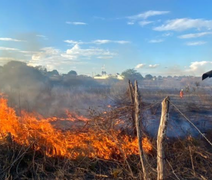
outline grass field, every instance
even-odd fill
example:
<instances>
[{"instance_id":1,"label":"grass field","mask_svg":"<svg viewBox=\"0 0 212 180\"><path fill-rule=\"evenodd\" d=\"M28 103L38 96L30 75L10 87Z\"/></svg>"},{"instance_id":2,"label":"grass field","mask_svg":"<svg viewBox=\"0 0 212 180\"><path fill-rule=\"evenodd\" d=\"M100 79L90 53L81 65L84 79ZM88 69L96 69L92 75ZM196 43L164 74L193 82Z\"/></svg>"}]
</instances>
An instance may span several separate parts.
<instances>
[{"instance_id":1,"label":"grass field","mask_svg":"<svg viewBox=\"0 0 212 180\"><path fill-rule=\"evenodd\" d=\"M50 104L49 109L54 109L53 113L43 117L37 113L19 112L19 107L13 109L7 105L6 97L2 96L0 106L0 122L1 126L0 151L0 179L109 179L142 179L142 172L138 152L138 142L136 138L133 134L133 129L131 117L132 107L127 94L127 85L122 86L118 85L111 88L103 93L103 91L90 89L90 91L56 91L50 95L55 98L50 101L46 101L42 107L46 107L46 104ZM167 135L165 143L165 171L166 179L212 179L212 170L210 167L212 163L212 147L186 120L182 115L183 114L195 124L206 136L212 142L211 95L210 89L204 88L200 88L195 91L184 92L184 98L180 99L178 89L148 89L140 87L141 102L141 116L145 129L145 134L142 142L145 153L145 158L147 174L150 179L156 179L157 174L156 149L156 138L161 110L161 102L166 96L170 96L170 110L168 122ZM44 110L37 104L42 113L49 112L48 108ZM22 103L22 110L27 110ZM64 110L64 113L60 114L60 110ZM48 116L54 114L59 116ZM10 106L12 101L8 101Z\"/></svg>"}]
</instances>

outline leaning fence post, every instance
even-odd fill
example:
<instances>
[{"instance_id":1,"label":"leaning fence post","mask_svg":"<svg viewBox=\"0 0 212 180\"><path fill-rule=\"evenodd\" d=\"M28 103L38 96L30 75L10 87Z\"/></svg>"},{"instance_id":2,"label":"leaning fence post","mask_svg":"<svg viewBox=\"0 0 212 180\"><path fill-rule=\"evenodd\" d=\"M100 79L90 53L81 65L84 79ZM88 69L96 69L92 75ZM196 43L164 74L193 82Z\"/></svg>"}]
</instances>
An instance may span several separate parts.
<instances>
[{"instance_id":1,"label":"leaning fence post","mask_svg":"<svg viewBox=\"0 0 212 180\"><path fill-rule=\"evenodd\" d=\"M170 98L168 97L166 97L162 102L162 109L160 123L158 131L157 142L157 180L163 180L164 178L164 156L163 143L165 135L166 128L167 124L168 115L169 111L169 102Z\"/></svg>"},{"instance_id":2,"label":"leaning fence post","mask_svg":"<svg viewBox=\"0 0 212 180\"><path fill-rule=\"evenodd\" d=\"M137 81L135 81L135 90L134 97L135 97L134 101L135 105L135 123L137 135L138 141L138 146L140 159L143 173L143 179L146 180L147 178L147 177L144 161L144 155L142 145L142 136L140 132L141 127L140 124L139 120L140 108L139 98L138 87Z\"/></svg>"},{"instance_id":3,"label":"leaning fence post","mask_svg":"<svg viewBox=\"0 0 212 180\"><path fill-rule=\"evenodd\" d=\"M134 104L134 89L132 84L129 79L128 84L129 87L127 88L129 89L129 93L130 99L132 104Z\"/></svg>"}]
</instances>

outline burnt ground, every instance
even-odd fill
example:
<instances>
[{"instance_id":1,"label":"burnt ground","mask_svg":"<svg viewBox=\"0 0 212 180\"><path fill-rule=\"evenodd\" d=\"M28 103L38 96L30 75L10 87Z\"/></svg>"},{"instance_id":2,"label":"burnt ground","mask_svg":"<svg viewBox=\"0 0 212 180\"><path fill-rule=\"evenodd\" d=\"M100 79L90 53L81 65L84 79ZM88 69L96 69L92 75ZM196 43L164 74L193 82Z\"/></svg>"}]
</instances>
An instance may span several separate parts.
<instances>
[{"instance_id":1,"label":"burnt ground","mask_svg":"<svg viewBox=\"0 0 212 180\"><path fill-rule=\"evenodd\" d=\"M161 112L161 102L166 96L170 96L170 105L168 125L167 132L167 137L181 137L190 135L197 136L198 132L194 129L186 119L187 118L193 122L203 133L212 128L212 92L203 90L196 92L185 92L183 98L180 98L178 91L174 90L168 91L166 90L158 92L154 92L142 90L140 92L142 101L144 105L143 111L144 115L143 116L144 122L148 131L151 135L156 136L160 118ZM142 106L141 109L142 111Z\"/></svg>"}]
</instances>

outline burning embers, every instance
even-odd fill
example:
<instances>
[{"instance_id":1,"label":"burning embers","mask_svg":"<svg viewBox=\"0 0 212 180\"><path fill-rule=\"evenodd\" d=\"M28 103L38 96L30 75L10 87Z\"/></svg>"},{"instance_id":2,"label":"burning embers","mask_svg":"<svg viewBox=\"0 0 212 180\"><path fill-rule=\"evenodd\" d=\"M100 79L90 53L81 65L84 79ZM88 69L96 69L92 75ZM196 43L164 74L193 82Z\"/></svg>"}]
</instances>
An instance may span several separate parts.
<instances>
[{"instance_id":1,"label":"burning embers","mask_svg":"<svg viewBox=\"0 0 212 180\"><path fill-rule=\"evenodd\" d=\"M104 159L122 159L134 154L137 155L138 153L138 143L136 138L133 138L127 135L121 135L120 130L110 129L106 130L95 124L89 122L93 121L81 116L73 115L69 112L67 119L62 119L61 123L64 123L64 120L74 122L79 120L85 124L80 128L75 128L67 130L62 130L55 128L52 124L53 122L58 121L58 118L44 118L36 116L33 114L25 112L22 112L20 117L17 116L14 109L8 107L7 103L7 99L0 97L0 137L1 141L6 141L10 135L12 142L17 143L21 145L33 147L36 150L43 152L49 156L60 156L69 158L74 159L80 156L84 156L92 158L98 157ZM142 142L145 153L152 151L152 146L148 139L144 138ZM93 125L88 125L85 129L85 126L88 122Z\"/></svg>"}]
</instances>

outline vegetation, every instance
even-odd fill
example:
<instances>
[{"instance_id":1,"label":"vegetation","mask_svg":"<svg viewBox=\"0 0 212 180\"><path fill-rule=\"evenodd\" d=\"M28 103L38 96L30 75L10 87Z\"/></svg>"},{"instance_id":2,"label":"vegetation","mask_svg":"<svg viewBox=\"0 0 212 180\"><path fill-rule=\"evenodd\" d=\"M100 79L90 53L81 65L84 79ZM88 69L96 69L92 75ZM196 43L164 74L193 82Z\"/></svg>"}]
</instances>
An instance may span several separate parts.
<instances>
[{"instance_id":1,"label":"vegetation","mask_svg":"<svg viewBox=\"0 0 212 180\"><path fill-rule=\"evenodd\" d=\"M154 79L153 78L153 76L149 74L148 73L145 77L145 79L150 80Z\"/></svg>"},{"instance_id":2,"label":"vegetation","mask_svg":"<svg viewBox=\"0 0 212 180\"><path fill-rule=\"evenodd\" d=\"M72 70L68 72L68 76L69 75L77 76L77 72L73 70Z\"/></svg>"},{"instance_id":3,"label":"vegetation","mask_svg":"<svg viewBox=\"0 0 212 180\"><path fill-rule=\"evenodd\" d=\"M121 73L121 74L124 78L126 80L131 80L133 82L136 80L142 80L143 78L143 76L138 72L134 69L128 69Z\"/></svg>"},{"instance_id":4,"label":"vegetation","mask_svg":"<svg viewBox=\"0 0 212 180\"><path fill-rule=\"evenodd\" d=\"M1 96L0 107L0 179L127 179L142 179L142 172L138 152L137 141L132 124L132 106L127 90L128 82L111 79L95 81L92 77L79 75L75 73L60 75L57 70L49 71L42 67L30 67L20 62L11 62L0 68L0 88L7 96ZM212 171L210 167L212 163L212 146L189 125L173 105L175 105L205 134L209 141L212 141L211 100L212 100L210 82L201 82L198 77L159 77L153 80L151 75L143 77L136 70L130 69L122 73L126 80L140 78L140 92L141 98L140 115L143 121L144 131L142 144L145 151L147 176L151 179L156 179L157 175L156 148L156 136L161 112L160 103L168 94L171 98L171 104L168 122L167 136L165 142L165 171L166 179L212 179ZM181 88L185 89L183 99L179 99L179 92Z\"/></svg>"},{"instance_id":5,"label":"vegetation","mask_svg":"<svg viewBox=\"0 0 212 180\"><path fill-rule=\"evenodd\" d=\"M93 115L89 122L81 117L74 116L74 121L72 114L65 120L67 129L67 121L70 128L62 131L56 125L64 123L64 120L54 118L45 120L26 113L19 119L14 113L12 109L6 106L4 99L1 99L0 114L1 129L0 148L0 178L3 179L94 179L141 179L142 173L138 154L137 143L135 137L129 135L129 131L123 128L121 132L116 130L120 124L119 117L125 116L130 116L129 107L121 108L113 108L105 113L96 115L93 111ZM194 138L189 136L183 139L172 139L166 140L165 147L165 154L166 158L165 165L165 179L212 179L212 169L210 168L212 161L212 148L203 138ZM156 139L148 137L147 142L143 140L143 147L145 150L147 176L151 179L156 179L157 174L156 167ZM212 134L209 130L206 135L209 140L212 141ZM66 144L69 148L62 150ZM77 125L77 129L73 126L73 122ZM5 117L11 119L9 121ZM14 135L18 132L18 136ZM63 137L61 133L65 133ZM150 142L152 144L144 144Z\"/></svg>"}]
</instances>

